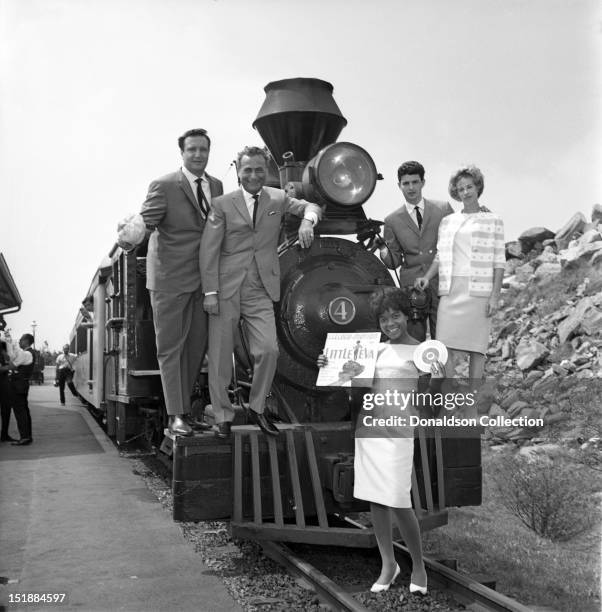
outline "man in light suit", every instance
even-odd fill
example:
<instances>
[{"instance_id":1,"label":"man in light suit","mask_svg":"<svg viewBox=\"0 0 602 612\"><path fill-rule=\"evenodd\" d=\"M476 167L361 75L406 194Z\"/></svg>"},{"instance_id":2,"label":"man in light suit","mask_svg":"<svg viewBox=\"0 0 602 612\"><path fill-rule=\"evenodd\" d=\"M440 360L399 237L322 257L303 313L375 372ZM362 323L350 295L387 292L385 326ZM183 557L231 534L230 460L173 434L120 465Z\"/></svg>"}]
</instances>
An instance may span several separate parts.
<instances>
[{"instance_id":1,"label":"man in light suit","mask_svg":"<svg viewBox=\"0 0 602 612\"><path fill-rule=\"evenodd\" d=\"M223 193L222 183L205 172L210 150L210 139L203 128L186 131L178 140L183 166L175 172L151 182L141 213L150 235L147 256L147 287L150 293L156 337L157 354L170 430L173 434L192 435L192 430L184 415L190 412L192 389L200 369L207 345L207 316L203 310L199 253L202 234L212 199ZM130 244L120 242L120 246L132 248Z\"/></svg>"},{"instance_id":2,"label":"man in light suit","mask_svg":"<svg viewBox=\"0 0 602 612\"><path fill-rule=\"evenodd\" d=\"M276 368L278 353L273 305L280 297L280 270L277 251L280 229L285 213L291 213L303 218L299 230L299 240L302 247L309 247L313 240L313 227L321 215L320 207L302 200L291 199L282 190L264 186L267 174L268 160L265 151L257 147L248 147L238 154L237 167L240 189L215 199L204 232L201 245L201 269L205 308L209 315L209 389L217 426L217 437L228 438L234 413L227 391L232 373L232 352L238 323L241 318L245 321L250 350L253 360L253 378L249 401L250 407L249 418L269 435L278 435L278 430L264 414L265 400L270 391Z\"/></svg>"},{"instance_id":3,"label":"man in light suit","mask_svg":"<svg viewBox=\"0 0 602 612\"><path fill-rule=\"evenodd\" d=\"M422 192L425 182L425 169L418 161L407 161L398 168L398 183L405 200L403 205L385 218L384 233L384 244L380 250L381 259L391 270L400 266L400 282L402 286L413 286L416 278L423 276L430 266L436 254L438 231L441 220L447 215L453 213L453 209L448 202L423 199ZM438 277L434 277L430 283L431 302L428 312L428 318L431 338L435 338L438 301ZM421 342L426 338L426 319L408 322L408 332Z\"/></svg>"}]
</instances>

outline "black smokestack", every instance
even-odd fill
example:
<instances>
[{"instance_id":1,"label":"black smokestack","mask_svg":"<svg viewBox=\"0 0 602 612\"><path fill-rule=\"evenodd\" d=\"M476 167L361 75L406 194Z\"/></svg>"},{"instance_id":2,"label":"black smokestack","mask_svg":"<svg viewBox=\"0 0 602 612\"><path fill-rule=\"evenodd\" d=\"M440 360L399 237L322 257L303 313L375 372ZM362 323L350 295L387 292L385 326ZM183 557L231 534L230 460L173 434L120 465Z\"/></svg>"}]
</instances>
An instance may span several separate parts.
<instances>
[{"instance_id":1,"label":"black smokestack","mask_svg":"<svg viewBox=\"0 0 602 612\"><path fill-rule=\"evenodd\" d=\"M282 155L288 151L292 151L297 162L306 162L315 156L323 147L336 141L347 121L342 115L332 95L333 87L330 83L319 79L309 78L295 78L271 82L264 88L266 98L253 124L266 144L278 166L283 164Z\"/></svg>"}]
</instances>

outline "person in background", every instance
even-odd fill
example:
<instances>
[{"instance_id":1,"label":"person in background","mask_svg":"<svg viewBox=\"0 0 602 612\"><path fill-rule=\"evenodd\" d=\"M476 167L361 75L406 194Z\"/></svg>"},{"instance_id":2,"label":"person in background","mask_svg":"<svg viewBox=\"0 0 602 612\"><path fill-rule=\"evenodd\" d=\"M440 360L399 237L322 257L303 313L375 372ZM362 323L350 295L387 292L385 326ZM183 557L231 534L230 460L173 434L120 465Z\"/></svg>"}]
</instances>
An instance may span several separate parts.
<instances>
[{"instance_id":1,"label":"person in background","mask_svg":"<svg viewBox=\"0 0 602 612\"><path fill-rule=\"evenodd\" d=\"M32 423L28 403L29 381L34 365L33 345L34 337L30 334L24 334L19 341L19 347L14 352L8 364L9 372L9 388L10 398L17 423L20 439L11 444L15 446L29 445L33 442L32 433Z\"/></svg>"},{"instance_id":2,"label":"person in background","mask_svg":"<svg viewBox=\"0 0 602 612\"><path fill-rule=\"evenodd\" d=\"M9 386L9 369L8 365L10 360L7 350L7 345L5 341L0 341L0 418L1 422L0 437L0 442L11 442L16 441L8 434L12 406L11 405Z\"/></svg>"},{"instance_id":3,"label":"person in background","mask_svg":"<svg viewBox=\"0 0 602 612\"><path fill-rule=\"evenodd\" d=\"M65 385L67 385L73 396L77 398L78 394L73 382L74 366L78 356L69 352L69 345L65 344L63 347L63 353L59 354L56 360L56 365L55 386L59 386L60 401L61 405L65 405Z\"/></svg>"},{"instance_id":4,"label":"person in background","mask_svg":"<svg viewBox=\"0 0 602 612\"><path fill-rule=\"evenodd\" d=\"M412 559L412 569L409 592L427 594L427 578L423 557L419 524L411 504L411 482L414 452L414 432L412 426L365 426L360 411L355 431L354 474L354 498L370 501L371 519L382 562L381 573L371 588L371 592L387 591L400 573L394 554L392 534L392 519L394 518ZM380 348L377 356L372 392L386 394L392 390L409 396L419 389L419 373L413 361L413 354L419 342L409 333L407 325L411 310L409 292L392 286L375 291L370 297L370 308L387 340ZM400 406L375 405L370 412L376 422L381 418L383 423L389 416L400 416ZM445 368L439 361L431 365L430 392L437 392L445 375ZM326 365L327 359L322 353L317 360L318 368ZM409 417L407 411L402 416Z\"/></svg>"},{"instance_id":5,"label":"person in background","mask_svg":"<svg viewBox=\"0 0 602 612\"><path fill-rule=\"evenodd\" d=\"M380 247L380 258L389 269L399 268L400 285L404 287L413 286L417 278L425 273L435 257L439 224L444 217L454 212L448 201L440 201L423 198L422 192L425 182L425 169L418 161L405 161L398 169L398 185L405 201L403 205L385 218L383 235L384 239ZM408 320L409 333L422 342L427 337L427 318L431 339L436 337L436 318L438 302L437 293L437 279L435 276L425 291L430 299L429 305L424 317Z\"/></svg>"},{"instance_id":6,"label":"person in background","mask_svg":"<svg viewBox=\"0 0 602 612\"><path fill-rule=\"evenodd\" d=\"M209 157L211 142L205 129L193 129L184 133L178 140L183 165L179 170L151 182L140 214L150 235L146 262L147 268L147 288L150 294L156 338L157 356L168 417L168 429L174 435L193 435L192 427L203 428L191 415L191 395L207 348L207 316L203 309L199 252L202 233L214 198L223 193L222 182L205 172ZM135 246L119 237L118 244L127 251ZM123 229L120 223L118 231Z\"/></svg>"},{"instance_id":7,"label":"person in background","mask_svg":"<svg viewBox=\"0 0 602 612\"><path fill-rule=\"evenodd\" d=\"M469 353L469 378L479 382L483 376L492 315L497 311L505 264L504 226L501 217L482 208L478 201L484 190L484 176L476 166L471 165L460 168L450 177L449 192L452 198L463 203L462 210L444 218L439 228L437 255L426 274L416 280L416 287L425 288L438 274L440 299L437 316L437 338L448 347L451 363L455 362L460 351Z\"/></svg>"}]
</instances>

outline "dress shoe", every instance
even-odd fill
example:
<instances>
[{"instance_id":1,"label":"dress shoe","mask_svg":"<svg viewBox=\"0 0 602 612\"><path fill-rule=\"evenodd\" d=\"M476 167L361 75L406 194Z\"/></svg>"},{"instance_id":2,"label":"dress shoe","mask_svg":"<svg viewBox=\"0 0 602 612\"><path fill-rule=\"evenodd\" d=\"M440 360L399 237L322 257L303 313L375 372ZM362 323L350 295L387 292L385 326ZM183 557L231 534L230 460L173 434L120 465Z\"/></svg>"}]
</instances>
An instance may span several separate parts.
<instances>
[{"instance_id":1,"label":"dress shoe","mask_svg":"<svg viewBox=\"0 0 602 612\"><path fill-rule=\"evenodd\" d=\"M231 422L225 422L216 424L216 429L215 433L216 437L222 439L226 439L230 438L231 432Z\"/></svg>"},{"instance_id":2,"label":"dress shoe","mask_svg":"<svg viewBox=\"0 0 602 612\"><path fill-rule=\"evenodd\" d=\"M279 431L272 422L268 420L264 414L260 414L252 410L248 410L247 414L251 423L257 425L265 434L273 436L279 436Z\"/></svg>"},{"instance_id":3,"label":"dress shoe","mask_svg":"<svg viewBox=\"0 0 602 612\"><path fill-rule=\"evenodd\" d=\"M170 416L168 427L169 430L172 434L184 436L189 436L193 435L192 428L179 416Z\"/></svg>"},{"instance_id":4,"label":"dress shoe","mask_svg":"<svg viewBox=\"0 0 602 612\"><path fill-rule=\"evenodd\" d=\"M183 420L195 431L207 431L212 429L211 425L203 421L198 419L191 415L184 415Z\"/></svg>"},{"instance_id":5,"label":"dress shoe","mask_svg":"<svg viewBox=\"0 0 602 612\"><path fill-rule=\"evenodd\" d=\"M427 593L427 586L419 586L413 583L410 583L409 590L410 594L417 594L426 595Z\"/></svg>"},{"instance_id":6,"label":"dress shoe","mask_svg":"<svg viewBox=\"0 0 602 612\"><path fill-rule=\"evenodd\" d=\"M15 439L8 435L0 437L0 442L12 442L16 441Z\"/></svg>"},{"instance_id":7,"label":"dress shoe","mask_svg":"<svg viewBox=\"0 0 602 612\"><path fill-rule=\"evenodd\" d=\"M28 445L32 443L33 442L32 438L24 438L17 441L12 442L11 446L17 446Z\"/></svg>"},{"instance_id":8,"label":"dress shoe","mask_svg":"<svg viewBox=\"0 0 602 612\"><path fill-rule=\"evenodd\" d=\"M400 569L398 565L397 565L393 576L388 583L382 584L375 582L372 586L370 590L371 592L376 593L385 591L389 590L391 585L400 574Z\"/></svg>"}]
</instances>

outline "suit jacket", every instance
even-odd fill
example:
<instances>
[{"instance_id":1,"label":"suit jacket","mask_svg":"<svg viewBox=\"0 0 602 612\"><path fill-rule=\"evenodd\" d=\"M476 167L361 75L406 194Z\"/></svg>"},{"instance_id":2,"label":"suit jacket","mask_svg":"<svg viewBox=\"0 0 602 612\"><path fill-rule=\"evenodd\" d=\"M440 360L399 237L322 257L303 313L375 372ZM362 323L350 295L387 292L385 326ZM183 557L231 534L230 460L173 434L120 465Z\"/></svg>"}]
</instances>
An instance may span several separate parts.
<instances>
[{"instance_id":1,"label":"suit jacket","mask_svg":"<svg viewBox=\"0 0 602 612\"><path fill-rule=\"evenodd\" d=\"M178 293L196 291L202 283L199 264L199 249L205 222L188 180L181 169L151 182L141 213L147 226L154 227L149 239L147 258L147 289ZM212 198L223 193L223 183L207 174Z\"/></svg>"},{"instance_id":2,"label":"suit jacket","mask_svg":"<svg viewBox=\"0 0 602 612\"><path fill-rule=\"evenodd\" d=\"M439 224L445 216L454 212L452 208L448 202L429 200L425 199L422 227L420 231L407 211L405 204L386 217L384 228L384 239L388 246L390 255L382 260L391 269L401 266L402 252L405 257L405 265L400 270L400 278L402 286L413 284L416 278L424 275L429 268L436 254ZM433 286L437 289L437 277L432 282Z\"/></svg>"},{"instance_id":3,"label":"suit jacket","mask_svg":"<svg viewBox=\"0 0 602 612\"><path fill-rule=\"evenodd\" d=\"M318 205L288 197L283 190L269 187L263 187L258 203L255 228L241 190L240 189L217 198L213 202L203 235L200 254L202 285L205 293L215 291L219 292L220 298L227 299L233 296L241 285L249 268L255 260L263 284L272 301L278 301L280 297L280 268L277 251L280 229L285 213L291 213L302 218L306 209L313 211L321 218L321 210Z\"/></svg>"}]
</instances>

